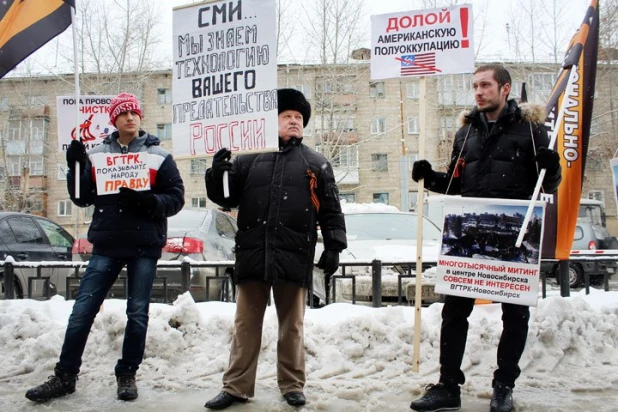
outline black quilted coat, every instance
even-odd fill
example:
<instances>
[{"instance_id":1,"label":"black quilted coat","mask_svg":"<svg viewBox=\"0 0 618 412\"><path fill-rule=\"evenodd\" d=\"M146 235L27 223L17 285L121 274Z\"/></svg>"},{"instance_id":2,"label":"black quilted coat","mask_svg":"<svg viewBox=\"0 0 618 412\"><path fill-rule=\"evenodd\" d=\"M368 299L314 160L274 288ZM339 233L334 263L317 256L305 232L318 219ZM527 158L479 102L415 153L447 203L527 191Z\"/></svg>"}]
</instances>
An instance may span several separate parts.
<instances>
[{"instance_id":1,"label":"black quilted coat","mask_svg":"<svg viewBox=\"0 0 618 412\"><path fill-rule=\"evenodd\" d=\"M484 116L475 108L462 116L462 125L455 137L448 173L436 172L434 178L425 180L426 188L434 192L474 197L522 199L530 199L533 194L539 171L534 159L539 148L548 146L549 140L544 124L544 107L525 104L519 105L513 100L509 100L493 127L487 123ZM561 180L561 171L559 167L554 174L547 173L543 181L543 190L547 193L554 193Z\"/></svg>"},{"instance_id":2,"label":"black quilted coat","mask_svg":"<svg viewBox=\"0 0 618 412\"><path fill-rule=\"evenodd\" d=\"M229 176L230 197L224 199L221 181L215 181L209 168L205 178L208 197L214 202L225 207L238 207L238 232L236 238L236 256L235 279L236 283L259 280L271 283L288 282L307 287L311 284L318 222L323 236L325 249L340 251L347 247L344 216L341 209L332 167L323 156L302 143L302 139L293 138L277 152L235 156ZM311 174L317 179L316 195L319 200L319 213L312 202L310 187Z\"/></svg>"}]
</instances>

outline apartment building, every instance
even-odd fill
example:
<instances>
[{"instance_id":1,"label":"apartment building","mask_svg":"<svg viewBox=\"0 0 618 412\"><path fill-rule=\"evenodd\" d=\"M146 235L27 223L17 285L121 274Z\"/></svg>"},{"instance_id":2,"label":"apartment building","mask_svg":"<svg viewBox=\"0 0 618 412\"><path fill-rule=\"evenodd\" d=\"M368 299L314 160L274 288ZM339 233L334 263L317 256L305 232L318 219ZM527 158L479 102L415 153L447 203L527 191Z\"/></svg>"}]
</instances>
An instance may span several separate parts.
<instances>
[{"instance_id":1,"label":"apartment building","mask_svg":"<svg viewBox=\"0 0 618 412\"><path fill-rule=\"evenodd\" d=\"M403 210L415 210L417 198L417 186L410 176L413 162L420 157L430 160L436 169L445 169L450 157L452 140L458 126L458 117L463 110L474 106L470 74L371 81L368 61L359 61L346 65L280 65L278 69L279 87L292 87L303 91L313 106L312 118L305 132L305 142L325 154L335 170L342 198L354 203L379 202L391 204ZM93 210L77 208L70 202L66 188L66 167L63 153L58 152L57 137L56 97L74 95L73 75L46 77L7 78L0 80L0 188L6 194L0 200L0 209L24 211L49 217L77 236L86 232ZM608 162L616 149L613 136L618 123L613 98L618 86L614 67L599 65L591 141L582 196L605 201L610 230L618 231L612 173ZM162 139L162 146L173 152L171 127L172 117L171 70L143 73L125 73L120 76L80 75L81 95L113 95L123 90L135 94L141 99L144 116L141 127ZM513 78L511 97L518 99L525 81L529 101L544 104L560 67L546 64L526 65L509 65ZM203 177L211 158L178 158L177 162L186 186L186 207L215 207L206 197Z\"/></svg>"}]
</instances>

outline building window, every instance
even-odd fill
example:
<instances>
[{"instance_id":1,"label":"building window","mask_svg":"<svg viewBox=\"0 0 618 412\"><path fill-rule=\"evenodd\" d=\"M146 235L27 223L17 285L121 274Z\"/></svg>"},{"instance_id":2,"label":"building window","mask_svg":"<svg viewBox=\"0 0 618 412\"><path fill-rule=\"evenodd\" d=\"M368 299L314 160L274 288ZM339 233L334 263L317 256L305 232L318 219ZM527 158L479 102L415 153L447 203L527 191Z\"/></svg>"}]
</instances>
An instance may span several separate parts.
<instances>
[{"instance_id":1,"label":"building window","mask_svg":"<svg viewBox=\"0 0 618 412\"><path fill-rule=\"evenodd\" d=\"M67 168L66 164L57 164L57 180L64 181L68 180L67 179L68 168Z\"/></svg>"},{"instance_id":2,"label":"building window","mask_svg":"<svg viewBox=\"0 0 618 412\"><path fill-rule=\"evenodd\" d=\"M372 161L372 170L375 171L388 171L388 159L387 154L379 153L375 154L371 154Z\"/></svg>"},{"instance_id":3,"label":"building window","mask_svg":"<svg viewBox=\"0 0 618 412\"><path fill-rule=\"evenodd\" d=\"M389 204L389 193L373 193L373 203L378 203Z\"/></svg>"},{"instance_id":4,"label":"building window","mask_svg":"<svg viewBox=\"0 0 618 412\"><path fill-rule=\"evenodd\" d=\"M44 175L44 158L41 156L30 156L29 161L29 174L32 176L40 176Z\"/></svg>"},{"instance_id":5,"label":"building window","mask_svg":"<svg viewBox=\"0 0 618 412\"><path fill-rule=\"evenodd\" d=\"M325 153L324 149L320 144L316 148L317 151L325 155L330 162L333 168L341 168L345 169L352 168L358 168L358 145L339 145L327 146L329 153Z\"/></svg>"},{"instance_id":6,"label":"building window","mask_svg":"<svg viewBox=\"0 0 618 412\"><path fill-rule=\"evenodd\" d=\"M158 89L157 90L157 103L160 104L171 104L172 102L172 96L171 89L167 88L160 88Z\"/></svg>"},{"instance_id":7,"label":"building window","mask_svg":"<svg viewBox=\"0 0 618 412\"><path fill-rule=\"evenodd\" d=\"M605 203L604 192L603 190L589 190L588 193L588 199L598 200L599 201L603 202L603 204Z\"/></svg>"},{"instance_id":8,"label":"building window","mask_svg":"<svg viewBox=\"0 0 618 412\"><path fill-rule=\"evenodd\" d=\"M26 200L26 205L28 209L29 212L41 212L43 211L43 207L41 199L39 197L32 199L30 199Z\"/></svg>"},{"instance_id":9,"label":"building window","mask_svg":"<svg viewBox=\"0 0 618 412\"><path fill-rule=\"evenodd\" d=\"M193 175L204 175L206 171L207 168L206 159L191 159L190 166L190 174Z\"/></svg>"},{"instance_id":10,"label":"building window","mask_svg":"<svg viewBox=\"0 0 618 412\"><path fill-rule=\"evenodd\" d=\"M353 193L340 193L339 196L340 200L344 200L348 203L355 203L355 194Z\"/></svg>"},{"instance_id":11,"label":"building window","mask_svg":"<svg viewBox=\"0 0 618 412\"><path fill-rule=\"evenodd\" d=\"M451 117L440 117L440 123L441 131L439 137L441 141L450 140L453 138L455 131L455 120Z\"/></svg>"},{"instance_id":12,"label":"building window","mask_svg":"<svg viewBox=\"0 0 618 412\"><path fill-rule=\"evenodd\" d=\"M58 206L57 215L60 217L72 216L72 204L70 200L64 200L58 202Z\"/></svg>"},{"instance_id":13,"label":"building window","mask_svg":"<svg viewBox=\"0 0 618 412\"><path fill-rule=\"evenodd\" d=\"M419 134L419 121L418 117L409 117L407 121L407 133L410 134Z\"/></svg>"},{"instance_id":14,"label":"building window","mask_svg":"<svg viewBox=\"0 0 618 412\"><path fill-rule=\"evenodd\" d=\"M171 140L172 136L172 127L171 123L166 123L162 124L160 123L158 124L157 125L157 137L159 137L161 141Z\"/></svg>"},{"instance_id":15,"label":"building window","mask_svg":"<svg viewBox=\"0 0 618 412\"><path fill-rule=\"evenodd\" d=\"M0 97L0 111L8 111L9 109L9 104L8 97Z\"/></svg>"},{"instance_id":16,"label":"building window","mask_svg":"<svg viewBox=\"0 0 618 412\"><path fill-rule=\"evenodd\" d=\"M47 104L48 98L46 95L35 95L31 96L28 96L27 100L27 104L31 107L39 106L43 106Z\"/></svg>"},{"instance_id":17,"label":"building window","mask_svg":"<svg viewBox=\"0 0 618 412\"><path fill-rule=\"evenodd\" d=\"M354 127L354 123L353 119L349 118L345 119L339 118L335 118L331 121L333 122L332 126L332 130L334 131L341 132L352 132L356 129Z\"/></svg>"},{"instance_id":18,"label":"building window","mask_svg":"<svg viewBox=\"0 0 618 412\"><path fill-rule=\"evenodd\" d=\"M369 85L369 93L370 97L385 97L385 87L384 82L379 81L381 82L371 82Z\"/></svg>"},{"instance_id":19,"label":"building window","mask_svg":"<svg viewBox=\"0 0 618 412\"><path fill-rule=\"evenodd\" d=\"M528 76L528 81L526 87L528 97L528 101L534 101L545 102L548 96L550 95L554 85L556 76L554 73L533 73Z\"/></svg>"},{"instance_id":20,"label":"building window","mask_svg":"<svg viewBox=\"0 0 618 412\"><path fill-rule=\"evenodd\" d=\"M417 99L419 98L420 90L420 86L418 81L412 81L407 83L406 84L406 97L410 99Z\"/></svg>"},{"instance_id":21,"label":"building window","mask_svg":"<svg viewBox=\"0 0 618 412\"><path fill-rule=\"evenodd\" d=\"M191 198L191 204L192 208L206 208L206 197L199 197L195 198Z\"/></svg>"},{"instance_id":22,"label":"building window","mask_svg":"<svg viewBox=\"0 0 618 412\"><path fill-rule=\"evenodd\" d=\"M380 134L385 132L385 118L373 118L371 124L371 134Z\"/></svg>"},{"instance_id":23,"label":"building window","mask_svg":"<svg viewBox=\"0 0 618 412\"><path fill-rule=\"evenodd\" d=\"M471 75L465 74L455 74L449 75L439 76L438 83L438 104L443 105L466 106L472 105L474 102L474 95L472 87Z\"/></svg>"},{"instance_id":24,"label":"building window","mask_svg":"<svg viewBox=\"0 0 618 412\"><path fill-rule=\"evenodd\" d=\"M302 92L306 99L311 99L311 95L312 91L311 86L308 84L296 84L291 87L295 89Z\"/></svg>"},{"instance_id":25,"label":"building window","mask_svg":"<svg viewBox=\"0 0 618 412\"><path fill-rule=\"evenodd\" d=\"M90 218L91 217L94 215L94 211L95 209L94 205L92 205L85 208L83 208L84 213L84 217Z\"/></svg>"},{"instance_id":26,"label":"building window","mask_svg":"<svg viewBox=\"0 0 618 412\"><path fill-rule=\"evenodd\" d=\"M409 191L408 194L409 211L416 211L417 206L418 202L418 192L414 191Z\"/></svg>"}]
</instances>

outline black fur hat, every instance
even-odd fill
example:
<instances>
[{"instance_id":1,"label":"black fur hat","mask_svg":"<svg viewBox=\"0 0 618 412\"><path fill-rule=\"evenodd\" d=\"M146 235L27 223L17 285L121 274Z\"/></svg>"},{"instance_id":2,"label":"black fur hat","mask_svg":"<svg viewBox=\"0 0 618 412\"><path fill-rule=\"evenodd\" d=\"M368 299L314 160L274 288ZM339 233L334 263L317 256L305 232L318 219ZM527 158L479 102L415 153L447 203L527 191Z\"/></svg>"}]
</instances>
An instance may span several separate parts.
<instances>
[{"instance_id":1,"label":"black fur hat","mask_svg":"<svg viewBox=\"0 0 618 412\"><path fill-rule=\"evenodd\" d=\"M300 112L303 117L303 127L306 127L311 116L311 108L310 104L306 99L302 92L295 89L286 88L286 89L277 89L278 107L278 113L288 110L292 110Z\"/></svg>"}]
</instances>

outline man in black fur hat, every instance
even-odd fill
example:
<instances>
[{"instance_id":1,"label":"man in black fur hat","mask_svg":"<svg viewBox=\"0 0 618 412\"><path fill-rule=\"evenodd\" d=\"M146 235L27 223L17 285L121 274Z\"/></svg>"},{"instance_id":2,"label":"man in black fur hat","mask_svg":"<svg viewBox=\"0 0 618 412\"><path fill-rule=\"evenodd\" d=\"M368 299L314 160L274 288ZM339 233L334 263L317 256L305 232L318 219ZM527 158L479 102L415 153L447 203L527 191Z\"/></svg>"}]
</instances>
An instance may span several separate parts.
<instances>
[{"instance_id":1,"label":"man in black fur hat","mask_svg":"<svg viewBox=\"0 0 618 412\"><path fill-rule=\"evenodd\" d=\"M208 198L223 207L238 208L238 232L236 238L236 258L234 279L237 289L235 327L228 369L223 376L223 390L204 405L210 409L224 409L237 402L243 403L254 395L258 357L260 352L263 318L272 288L279 326L277 349L277 380L280 391L289 405L302 406L306 402L303 390L305 383L305 355L303 329L308 287L311 283L318 223L323 236L325 249L317 265L329 277L338 269L339 253L347 247L345 224L332 167L325 157L302 143L303 131L311 117L311 107L301 92L294 89L278 89L279 152L242 155L230 162L231 152L224 147L215 154L211 168L206 171L205 179ZM223 195L223 173L229 171L229 198Z\"/></svg>"}]
</instances>

